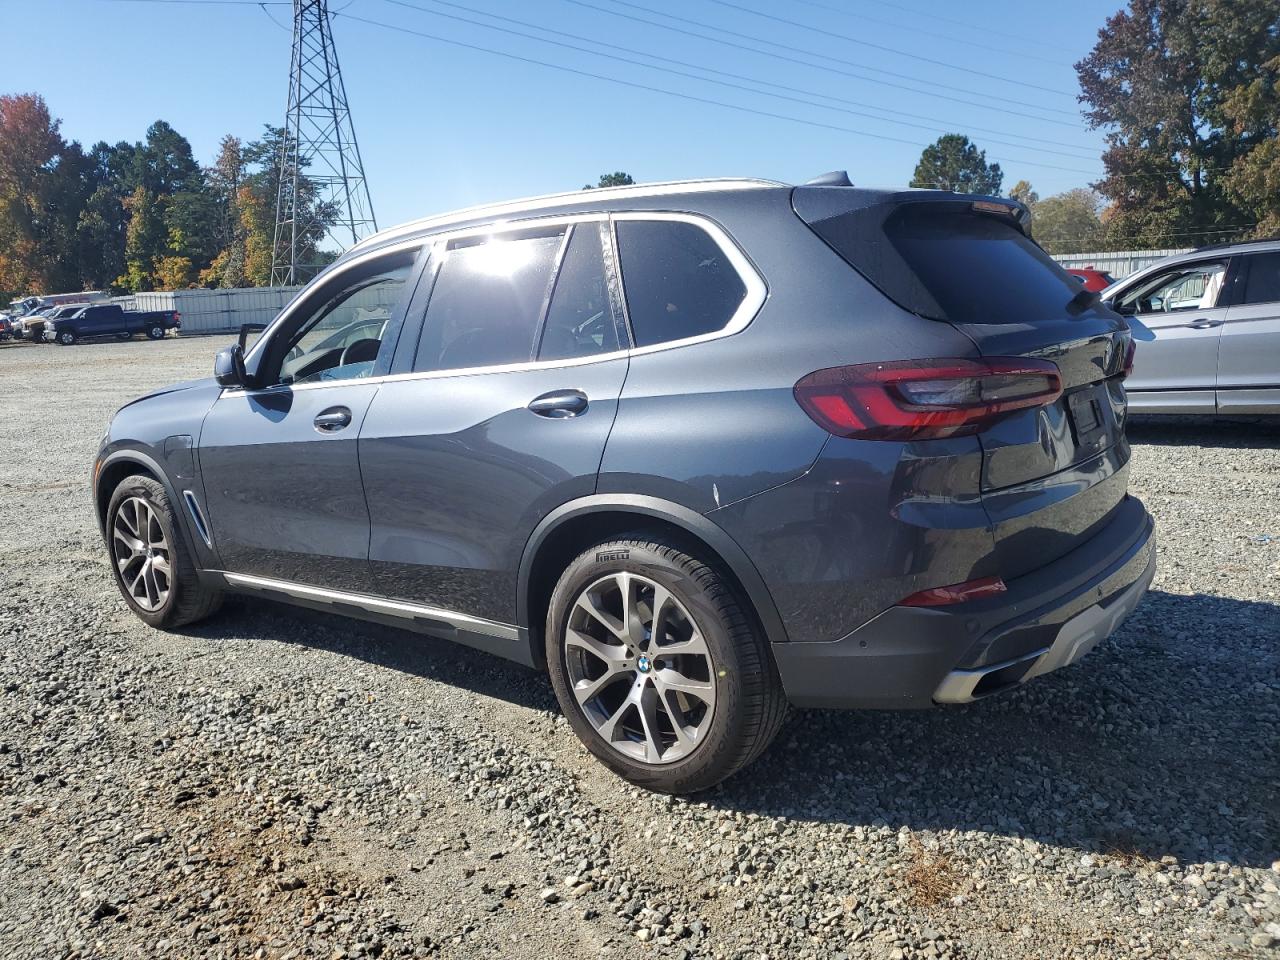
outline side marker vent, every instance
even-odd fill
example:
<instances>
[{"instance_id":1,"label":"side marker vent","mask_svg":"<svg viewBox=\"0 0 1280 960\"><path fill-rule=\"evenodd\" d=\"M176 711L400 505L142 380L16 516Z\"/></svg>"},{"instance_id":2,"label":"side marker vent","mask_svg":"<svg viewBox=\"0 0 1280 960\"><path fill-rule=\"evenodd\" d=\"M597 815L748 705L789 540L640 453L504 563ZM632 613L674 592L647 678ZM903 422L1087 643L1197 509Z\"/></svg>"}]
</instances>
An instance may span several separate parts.
<instances>
[{"instance_id":1,"label":"side marker vent","mask_svg":"<svg viewBox=\"0 0 1280 960\"><path fill-rule=\"evenodd\" d=\"M207 524L193 492L189 490L183 490L183 497L198 533L208 548L213 549Z\"/></svg>"}]
</instances>

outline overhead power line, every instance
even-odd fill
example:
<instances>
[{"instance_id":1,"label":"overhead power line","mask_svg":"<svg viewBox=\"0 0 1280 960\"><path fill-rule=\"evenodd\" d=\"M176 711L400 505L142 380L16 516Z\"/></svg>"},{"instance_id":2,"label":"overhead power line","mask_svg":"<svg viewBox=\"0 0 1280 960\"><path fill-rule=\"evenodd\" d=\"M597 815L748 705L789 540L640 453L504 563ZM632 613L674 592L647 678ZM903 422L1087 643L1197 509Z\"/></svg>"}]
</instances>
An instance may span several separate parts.
<instances>
[{"instance_id":1,"label":"overhead power line","mask_svg":"<svg viewBox=\"0 0 1280 960\"><path fill-rule=\"evenodd\" d=\"M979 101L958 98L945 92L937 85L910 75L867 65L800 47L695 21L658 11L651 11L657 16L710 29L721 36L706 34L606 7L584 0L564 0L571 4L605 14L759 55L911 92L1009 114L1013 114L1073 128L1079 127L1078 112L1045 106L1038 103L993 95L985 92L948 85L947 90L980 98ZM863 71L857 73L745 45L724 37L736 37L750 42ZM923 89L866 76L866 71L927 86ZM997 102L1042 111L1038 114L1015 111L996 106ZM1075 117L1072 122L1044 117L1043 112Z\"/></svg>"},{"instance_id":2,"label":"overhead power line","mask_svg":"<svg viewBox=\"0 0 1280 960\"><path fill-rule=\"evenodd\" d=\"M946 23L991 37L1002 37L1017 41L1022 44L1057 50L1062 49L1037 39L1005 32L984 26L980 27L965 21L940 15L931 10L926 13L905 7L895 0L865 0L898 12L926 17L932 22ZM958 41L953 35L921 29L918 24L903 24L871 17L862 12L840 7L817 0L792 0L809 7L819 9L861 22L871 22L952 41ZM967 47L974 47L1000 53L1007 56L1016 56L1067 67L1063 62L1012 49L1008 44L1001 46L966 40L961 42Z\"/></svg>"},{"instance_id":3,"label":"overhead power line","mask_svg":"<svg viewBox=\"0 0 1280 960\"><path fill-rule=\"evenodd\" d=\"M861 130L759 109L659 87L511 53L483 46L349 14L341 14L345 19L507 59L645 91L749 114L848 134L868 139L904 144L916 148L923 148L927 144L884 134L874 134ZM1005 161L1078 174L1089 177L1098 176L1094 172L1026 159L1008 157Z\"/></svg>"},{"instance_id":4,"label":"overhead power line","mask_svg":"<svg viewBox=\"0 0 1280 960\"><path fill-rule=\"evenodd\" d=\"M792 87L625 47L483 11L482 16L508 23L518 24L538 31L584 41L589 44L633 53L640 56L754 84L804 94L804 97L758 90L741 84L702 76L682 70L676 70L578 45L550 39L438 10L430 10L404 0L386 0L386 2L431 16L453 20L618 62L757 94L896 125L937 132L937 124L948 124L953 121L907 113L898 115L931 122L927 124L869 113L862 110L816 102L813 97L830 100L853 107L868 108L865 104L827 96L818 92ZM1040 147L1041 152L1082 160L1094 159L1097 154L1085 147L986 128L967 125L967 129L992 134L998 137L1006 136L1070 148L1071 152ZM427 0L434 4L465 10L470 8L445 0ZM1028 147L1028 144L992 139L988 141L1014 147Z\"/></svg>"},{"instance_id":5,"label":"overhead power line","mask_svg":"<svg viewBox=\"0 0 1280 960\"><path fill-rule=\"evenodd\" d=\"M1068 92L1019 79L988 72L877 43L852 36L750 8L727 0L708 0L721 6L768 20L861 46L913 60L1001 82L1063 96L1075 96ZM622 0L611 0L625 6L652 11L648 8Z\"/></svg>"}]
</instances>

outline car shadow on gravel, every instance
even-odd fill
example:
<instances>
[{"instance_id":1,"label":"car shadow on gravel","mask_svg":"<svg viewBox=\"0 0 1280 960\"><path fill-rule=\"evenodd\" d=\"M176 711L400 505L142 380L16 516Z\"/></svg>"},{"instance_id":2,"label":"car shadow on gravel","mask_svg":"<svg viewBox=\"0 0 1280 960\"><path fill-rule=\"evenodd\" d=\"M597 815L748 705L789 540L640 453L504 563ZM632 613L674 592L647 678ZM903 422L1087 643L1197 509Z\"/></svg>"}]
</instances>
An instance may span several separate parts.
<instances>
[{"instance_id":1,"label":"car shadow on gravel","mask_svg":"<svg viewBox=\"0 0 1280 960\"><path fill-rule=\"evenodd\" d=\"M1181 860L1219 860L1238 865L1268 866L1280 851L1280 805L1275 788L1280 766L1280 605L1200 595L1188 596L1152 591L1118 633L1075 666L976 705L912 712L797 712L761 761L711 794L713 804L738 811L867 827L876 825L932 831L975 830L1022 837L1128 860L1174 856Z\"/></svg>"},{"instance_id":2,"label":"car shadow on gravel","mask_svg":"<svg viewBox=\"0 0 1280 960\"><path fill-rule=\"evenodd\" d=\"M1126 424L1126 434L1131 443L1156 446L1188 446L1238 449L1243 448L1274 449L1280 448L1280 418L1257 418L1225 419L1202 416L1151 416L1133 415Z\"/></svg>"},{"instance_id":3,"label":"car shadow on gravel","mask_svg":"<svg viewBox=\"0 0 1280 960\"><path fill-rule=\"evenodd\" d=\"M753 766L697 800L736 812L850 826L939 831L968 830L1023 837L1127 860L1172 856L1189 861L1217 860L1263 867L1276 858L1280 811L1274 787L1280 768L1280 605L1152 591L1115 637L1103 643L1081 663L1000 696L967 706L918 711L795 711L773 746ZM501 659L400 630L264 600L232 599L223 615L189 632L202 637L259 637L321 649L535 710L559 710L543 675Z\"/></svg>"},{"instance_id":4,"label":"car shadow on gravel","mask_svg":"<svg viewBox=\"0 0 1280 960\"><path fill-rule=\"evenodd\" d=\"M496 656L491 656L448 641L405 630L265 599L232 596L219 616L183 630L189 635L214 639L233 636L257 637L327 651L407 674L426 678L530 709L545 710L558 709L550 684L542 674Z\"/></svg>"}]
</instances>

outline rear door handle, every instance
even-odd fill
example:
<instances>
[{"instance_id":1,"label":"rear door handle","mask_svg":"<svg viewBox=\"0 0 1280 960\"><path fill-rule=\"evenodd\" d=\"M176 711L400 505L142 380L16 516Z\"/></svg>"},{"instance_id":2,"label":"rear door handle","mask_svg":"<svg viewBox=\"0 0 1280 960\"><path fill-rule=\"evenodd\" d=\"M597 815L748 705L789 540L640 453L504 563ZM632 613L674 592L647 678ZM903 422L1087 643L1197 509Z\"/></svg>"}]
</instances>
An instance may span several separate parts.
<instances>
[{"instance_id":1,"label":"rear door handle","mask_svg":"<svg viewBox=\"0 0 1280 960\"><path fill-rule=\"evenodd\" d=\"M1188 327L1199 330L1207 329L1219 326L1225 322L1221 319L1198 319L1187 324Z\"/></svg>"},{"instance_id":2,"label":"rear door handle","mask_svg":"<svg viewBox=\"0 0 1280 960\"><path fill-rule=\"evenodd\" d=\"M332 407L323 411L315 417L313 422L316 429L321 432L331 433L339 431L350 425L352 418L351 411L345 407Z\"/></svg>"},{"instance_id":3,"label":"rear door handle","mask_svg":"<svg viewBox=\"0 0 1280 960\"><path fill-rule=\"evenodd\" d=\"M528 410L540 416L555 419L571 418L586 412L589 404L587 395L578 389L552 391L539 396L528 403Z\"/></svg>"}]
</instances>

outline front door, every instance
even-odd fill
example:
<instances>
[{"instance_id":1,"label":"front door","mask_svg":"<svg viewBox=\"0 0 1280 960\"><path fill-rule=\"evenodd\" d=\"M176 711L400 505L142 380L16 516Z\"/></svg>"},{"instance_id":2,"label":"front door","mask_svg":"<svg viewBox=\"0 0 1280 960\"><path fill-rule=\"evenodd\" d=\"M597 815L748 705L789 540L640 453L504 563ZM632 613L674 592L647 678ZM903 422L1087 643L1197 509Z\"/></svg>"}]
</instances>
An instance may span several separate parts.
<instances>
[{"instance_id":1,"label":"front door","mask_svg":"<svg viewBox=\"0 0 1280 960\"><path fill-rule=\"evenodd\" d=\"M1280 251L1244 255L1242 276L1233 285L1239 292L1227 310L1219 353L1217 399L1219 412L1242 414L1273 414L1280 410Z\"/></svg>"},{"instance_id":2,"label":"front door","mask_svg":"<svg viewBox=\"0 0 1280 960\"><path fill-rule=\"evenodd\" d=\"M1121 313L1135 315L1154 335L1154 340L1137 343L1133 373L1125 383L1134 411L1160 410L1165 412L1214 413L1219 341L1228 308L1218 305L1228 266L1225 258L1177 266L1143 281L1121 294L1115 305Z\"/></svg>"},{"instance_id":3,"label":"front door","mask_svg":"<svg viewBox=\"0 0 1280 960\"><path fill-rule=\"evenodd\" d=\"M354 592L367 589L369 520L360 473L356 441L379 386L374 376L380 355L389 364L417 251L404 250L360 260L318 286L267 331L248 359L260 387L224 391L205 419L197 449L210 531L225 571Z\"/></svg>"},{"instance_id":4,"label":"front door","mask_svg":"<svg viewBox=\"0 0 1280 960\"><path fill-rule=\"evenodd\" d=\"M371 517L370 569L375 593L499 623L515 623L517 569L524 546L537 523L559 504L594 492L597 473L627 370L627 336L605 278L606 224L601 220L582 220L497 236L456 237L436 246L436 273L417 342L401 342L407 373L382 384L361 431L360 460ZM419 299L410 310L411 317L423 308Z\"/></svg>"}]
</instances>

